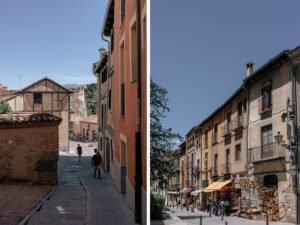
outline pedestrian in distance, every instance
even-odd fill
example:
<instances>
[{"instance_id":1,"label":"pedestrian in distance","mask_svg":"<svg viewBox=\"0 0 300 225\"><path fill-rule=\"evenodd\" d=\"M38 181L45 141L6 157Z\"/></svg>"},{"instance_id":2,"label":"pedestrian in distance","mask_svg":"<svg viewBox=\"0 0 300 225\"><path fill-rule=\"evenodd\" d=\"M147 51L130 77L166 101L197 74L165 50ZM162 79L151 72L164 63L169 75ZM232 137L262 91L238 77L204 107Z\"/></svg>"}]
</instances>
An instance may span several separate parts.
<instances>
[{"instance_id":1,"label":"pedestrian in distance","mask_svg":"<svg viewBox=\"0 0 300 225\"><path fill-rule=\"evenodd\" d=\"M99 152L98 152L96 148L94 150L95 153L92 158L92 167L94 170L93 178L94 176L94 179L98 170L98 178L100 179L101 176L100 175L101 165L103 165L102 157L101 156Z\"/></svg>"},{"instance_id":2,"label":"pedestrian in distance","mask_svg":"<svg viewBox=\"0 0 300 225\"><path fill-rule=\"evenodd\" d=\"M82 152L82 148L79 143L77 147L78 160L80 163L81 159Z\"/></svg>"}]
</instances>

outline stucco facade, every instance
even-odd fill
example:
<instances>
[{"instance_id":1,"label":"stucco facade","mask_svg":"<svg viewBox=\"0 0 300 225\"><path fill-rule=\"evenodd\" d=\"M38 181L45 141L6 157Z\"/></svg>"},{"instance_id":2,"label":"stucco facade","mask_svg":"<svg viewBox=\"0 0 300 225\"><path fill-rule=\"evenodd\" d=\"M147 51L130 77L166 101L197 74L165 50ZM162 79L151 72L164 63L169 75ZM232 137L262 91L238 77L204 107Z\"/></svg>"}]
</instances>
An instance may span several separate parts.
<instances>
[{"instance_id":1,"label":"stucco facade","mask_svg":"<svg viewBox=\"0 0 300 225\"><path fill-rule=\"evenodd\" d=\"M147 178L146 174L147 164L146 160L147 150L146 152L147 129L146 125L147 117L147 103L146 99L147 87L147 40L146 35L147 33L146 0L141 0L139 9L140 15L140 40L137 40L138 29L137 28L137 7L135 1L118 1L110 0L107 4L107 8L101 33L104 37L109 39L108 51L101 50L100 61L94 64L94 73L99 77L98 82L98 102L101 108L98 108L99 122L100 133L99 137L104 139L104 142L109 144L110 151L104 150L104 158L109 159L105 165L110 167L109 170L117 189L125 198L129 206L135 213L137 222L140 218L140 209L142 209L142 224L146 224L146 206ZM139 154L136 155L136 143L140 131L142 148L137 150ZM139 86L141 89L141 104L138 106L137 91ZM138 85L138 68L141 68L141 86ZM110 94L111 101L111 110L108 110L107 100ZM139 57L137 55L138 45L141 51ZM141 157L138 161L135 157L141 153ZM141 196L138 194L141 189ZM102 104L104 108L102 114ZM138 110L141 105L141 111ZM107 149L106 143L104 148ZM108 89L111 91L109 95ZM103 120L103 127L101 124Z\"/></svg>"}]
</instances>

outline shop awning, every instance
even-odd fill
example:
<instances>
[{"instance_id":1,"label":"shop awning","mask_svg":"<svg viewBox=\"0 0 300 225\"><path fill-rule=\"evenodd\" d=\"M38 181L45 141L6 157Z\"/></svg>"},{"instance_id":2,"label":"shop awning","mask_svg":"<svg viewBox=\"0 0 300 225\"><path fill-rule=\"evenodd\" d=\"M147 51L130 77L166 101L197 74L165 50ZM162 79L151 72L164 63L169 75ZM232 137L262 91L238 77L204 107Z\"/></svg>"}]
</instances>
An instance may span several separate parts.
<instances>
[{"instance_id":1,"label":"shop awning","mask_svg":"<svg viewBox=\"0 0 300 225\"><path fill-rule=\"evenodd\" d=\"M190 193L191 192L193 188L185 188L181 190L180 193Z\"/></svg>"},{"instance_id":2,"label":"shop awning","mask_svg":"<svg viewBox=\"0 0 300 225\"><path fill-rule=\"evenodd\" d=\"M205 190L202 189L198 190L191 192L191 195L198 195L199 193L204 191Z\"/></svg>"},{"instance_id":3,"label":"shop awning","mask_svg":"<svg viewBox=\"0 0 300 225\"><path fill-rule=\"evenodd\" d=\"M224 181L220 183L216 186L216 190L220 190L224 188L224 187L232 182L232 180L226 180L228 181Z\"/></svg>"},{"instance_id":4,"label":"shop awning","mask_svg":"<svg viewBox=\"0 0 300 225\"><path fill-rule=\"evenodd\" d=\"M211 184L206 188L203 190L206 192L218 191L223 190L221 189L227 185L232 182L232 180L228 180L226 181L218 181L214 182Z\"/></svg>"}]
</instances>

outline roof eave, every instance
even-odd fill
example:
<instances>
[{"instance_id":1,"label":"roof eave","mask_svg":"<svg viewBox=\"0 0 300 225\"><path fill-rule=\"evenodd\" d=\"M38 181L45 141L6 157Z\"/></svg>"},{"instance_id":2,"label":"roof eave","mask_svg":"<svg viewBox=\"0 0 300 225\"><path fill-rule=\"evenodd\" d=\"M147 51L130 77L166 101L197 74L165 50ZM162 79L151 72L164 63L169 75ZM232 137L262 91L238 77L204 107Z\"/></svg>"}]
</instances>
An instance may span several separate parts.
<instances>
[{"instance_id":1,"label":"roof eave","mask_svg":"<svg viewBox=\"0 0 300 225\"><path fill-rule=\"evenodd\" d=\"M106 36L110 36L110 30L112 29L114 21L114 0L109 0L107 4L107 6L103 22L102 27L101 34Z\"/></svg>"}]
</instances>

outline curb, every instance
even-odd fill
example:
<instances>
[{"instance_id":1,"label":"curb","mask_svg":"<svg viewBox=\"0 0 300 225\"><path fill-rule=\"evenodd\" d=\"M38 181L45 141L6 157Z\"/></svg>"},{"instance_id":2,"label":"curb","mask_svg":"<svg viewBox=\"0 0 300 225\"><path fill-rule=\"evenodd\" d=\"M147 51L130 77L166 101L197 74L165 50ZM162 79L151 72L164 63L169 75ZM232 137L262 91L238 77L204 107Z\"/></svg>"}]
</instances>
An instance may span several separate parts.
<instances>
[{"instance_id":1,"label":"curb","mask_svg":"<svg viewBox=\"0 0 300 225\"><path fill-rule=\"evenodd\" d=\"M83 186L84 189L87 195L86 200L87 200L86 203L86 213L87 217L86 224L89 225L90 225L90 208L91 210L90 203L90 194L88 190L84 181L83 180L81 170L80 175L80 181Z\"/></svg>"},{"instance_id":2,"label":"curb","mask_svg":"<svg viewBox=\"0 0 300 225\"><path fill-rule=\"evenodd\" d=\"M50 199L53 193L56 191L57 185L53 187L53 188L48 195L44 197L36 207L28 214L24 217L22 221L17 224L19 225L26 225L31 218L34 213L38 211L39 211L46 201Z\"/></svg>"}]
</instances>

